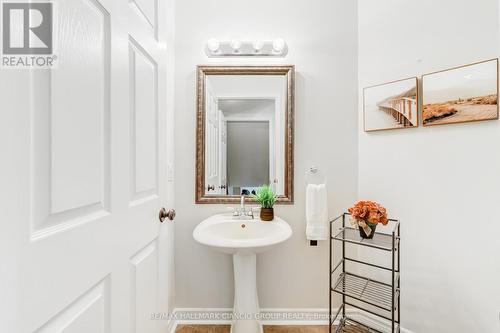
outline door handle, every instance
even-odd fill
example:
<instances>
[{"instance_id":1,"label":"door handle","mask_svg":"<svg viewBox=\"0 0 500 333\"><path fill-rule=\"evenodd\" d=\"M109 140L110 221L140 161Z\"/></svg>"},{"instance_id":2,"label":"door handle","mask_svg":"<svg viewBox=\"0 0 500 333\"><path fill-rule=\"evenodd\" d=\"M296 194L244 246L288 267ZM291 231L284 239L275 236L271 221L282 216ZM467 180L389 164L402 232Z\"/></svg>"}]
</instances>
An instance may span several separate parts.
<instances>
[{"instance_id":1,"label":"door handle","mask_svg":"<svg viewBox=\"0 0 500 333\"><path fill-rule=\"evenodd\" d=\"M212 190L215 190L215 185L208 185L207 189L208 191L208 192Z\"/></svg>"},{"instance_id":2,"label":"door handle","mask_svg":"<svg viewBox=\"0 0 500 333\"><path fill-rule=\"evenodd\" d=\"M163 223L167 217L170 221L173 221L176 215L176 213L174 209L170 209L167 213L167 210L166 209L162 207L160 210L159 215L159 221Z\"/></svg>"}]
</instances>

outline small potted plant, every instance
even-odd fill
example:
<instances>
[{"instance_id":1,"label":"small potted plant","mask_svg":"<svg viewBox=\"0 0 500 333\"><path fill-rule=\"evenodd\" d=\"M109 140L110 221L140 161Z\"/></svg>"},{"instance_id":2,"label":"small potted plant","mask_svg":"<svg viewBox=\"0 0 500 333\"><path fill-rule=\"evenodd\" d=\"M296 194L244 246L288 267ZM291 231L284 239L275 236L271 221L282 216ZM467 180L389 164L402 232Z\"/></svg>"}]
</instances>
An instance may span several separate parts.
<instances>
[{"instance_id":1,"label":"small potted plant","mask_svg":"<svg viewBox=\"0 0 500 333\"><path fill-rule=\"evenodd\" d=\"M352 216L351 222L355 227L359 229L360 235L363 238L368 239L372 239L375 233L376 228L379 223L387 225L388 221L386 209L378 203L371 201L360 201L353 206L354 207L349 208L349 212Z\"/></svg>"},{"instance_id":2,"label":"small potted plant","mask_svg":"<svg viewBox=\"0 0 500 333\"><path fill-rule=\"evenodd\" d=\"M253 197L261 206L260 217L262 221L272 221L274 218L274 211L273 207L276 201L277 197L272 190L269 185L263 185L256 193Z\"/></svg>"}]
</instances>

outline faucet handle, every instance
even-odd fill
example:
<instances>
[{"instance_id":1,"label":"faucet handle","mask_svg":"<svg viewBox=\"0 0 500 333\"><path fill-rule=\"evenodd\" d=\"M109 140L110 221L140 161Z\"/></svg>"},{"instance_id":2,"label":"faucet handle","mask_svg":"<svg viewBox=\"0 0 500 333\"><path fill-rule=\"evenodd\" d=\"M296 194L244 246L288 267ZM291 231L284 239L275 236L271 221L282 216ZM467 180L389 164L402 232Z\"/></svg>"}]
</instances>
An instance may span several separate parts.
<instances>
[{"instance_id":1,"label":"faucet handle","mask_svg":"<svg viewBox=\"0 0 500 333\"><path fill-rule=\"evenodd\" d=\"M238 210L237 208L228 206L227 208L226 206L226 210L231 212L233 216L238 216Z\"/></svg>"},{"instance_id":2,"label":"faucet handle","mask_svg":"<svg viewBox=\"0 0 500 333\"><path fill-rule=\"evenodd\" d=\"M253 220L254 216L254 207L252 206L249 207L251 208L247 211L245 213L246 216L252 217Z\"/></svg>"}]
</instances>

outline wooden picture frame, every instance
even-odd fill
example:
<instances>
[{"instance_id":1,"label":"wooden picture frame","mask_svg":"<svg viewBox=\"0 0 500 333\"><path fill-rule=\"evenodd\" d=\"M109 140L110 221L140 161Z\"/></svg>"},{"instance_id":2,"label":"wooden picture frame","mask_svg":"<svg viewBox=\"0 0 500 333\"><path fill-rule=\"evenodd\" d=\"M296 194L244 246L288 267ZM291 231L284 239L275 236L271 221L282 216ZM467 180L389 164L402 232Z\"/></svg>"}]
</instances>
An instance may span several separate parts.
<instances>
[{"instance_id":1,"label":"wooden picture frame","mask_svg":"<svg viewBox=\"0 0 500 333\"><path fill-rule=\"evenodd\" d=\"M375 85L367 87L363 89L363 124L365 132L371 132L400 129L415 128L419 126L419 88L417 76Z\"/></svg>"},{"instance_id":2,"label":"wooden picture frame","mask_svg":"<svg viewBox=\"0 0 500 333\"><path fill-rule=\"evenodd\" d=\"M498 99L499 91L498 58L492 59L457 67L426 74L422 76L422 112L423 126L433 126L473 122L493 120L499 119L499 112Z\"/></svg>"}]
</instances>

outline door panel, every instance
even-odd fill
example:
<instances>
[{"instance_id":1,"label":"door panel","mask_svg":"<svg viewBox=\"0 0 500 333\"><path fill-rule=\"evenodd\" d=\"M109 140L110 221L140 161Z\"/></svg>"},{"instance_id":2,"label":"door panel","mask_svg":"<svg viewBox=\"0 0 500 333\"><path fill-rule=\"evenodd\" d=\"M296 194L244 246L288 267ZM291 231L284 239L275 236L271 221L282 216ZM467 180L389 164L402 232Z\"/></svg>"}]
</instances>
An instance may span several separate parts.
<instances>
[{"instance_id":1,"label":"door panel","mask_svg":"<svg viewBox=\"0 0 500 333\"><path fill-rule=\"evenodd\" d=\"M158 285L159 284L158 277L159 256L158 249L158 240L156 239L142 249L135 255L131 258L132 272L132 304L130 318L132 318L132 332L153 332L156 328L157 322L152 320L150 316L145 315L144 309L148 315L156 312L158 308L158 298L159 294Z\"/></svg>"},{"instance_id":2,"label":"door panel","mask_svg":"<svg viewBox=\"0 0 500 333\"><path fill-rule=\"evenodd\" d=\"M109 303L109 277L100 282L95 286L80 297L73 303L65 308L62 312L58 314L36 332L39 333L51 333L55 332L104 333L110 332Z\"/></svg>"},{"instance_id":3,"label":"door panel","mask_svg":"<svg viewBox=\"0 0 500 333\"><path fill-rule=\"evenodd\" d=\"M51 213L64 212L79 208L99 205L102 209L109 191L109 128L110 106L109 96L110 56L110 16L100 2L91 0L78 0L57 3L57 36L58 68L45 75L50 75L49 125L51 158L50 176L51 196Z\"/></svg>"},{"instance_id":4,"label":"door panel","mask_svg":"<svg viewBox=\"0 0 500 333\"><path fill-rule=\"evenodd\" d=\"M131 166L132 201L143 199L148 197L153 198L157 196L158 180L158 112L157 85L157 65L154 60L134 39L130 38L130 50L129 54L130 66L130 71L131 123Z\"/></svg>"},{"instance_id":5,"label":"door panel","mask_svg":"<svg viewBox=\"0 0 500 333\"><path fill-rule=\"evenodd\" d=\"M152 28L155 33L156 38L157 21L158 17L157 16L157 11L158 5L157 0L132 0L132 4L148 25Z\"/></svg>"},{"instance_id":6,"label":"door panel","mask_svg":"<svg viewBox=\"0 0 500 333\"><path fill-rule=\"evenodd\" d=\"M33 238L52 232L44 229L51 227L53 231L84 220L92 220L109 209L109 150L110 130L109 126L110 110L110 35L109 14L100 3L89 0L79 0L72 2L58 2L54 30L58 32L56 41L58 60L58 69L33 71L31 80L32 116L33 125L31 134L34 139L32 152L33 174Z\"/></svg>"},{"instance_id":7,"label":"door panel","mask_svg":"<svg viewBox=\"0 0 500 333\"><path fill-rule=\"evenodd\" d=\"M164 332L167 322L150 320L152 313L169 313L173 265L172 253L173 229L171 222L159 223L158 214L161 207L173 208L173 178L167 180L167 170L173 161L172 111L169 65L173 65L172 34L167 31L173 7L173 0L159 0L131 2L111 0L56 0L54 15L54 51L58 58L57 67L47 70L2 69L0 77L0 100L2 104L2 120L0 124L0 147L3 154L0 166L0 261L0 332L28 333L33 332L104 332L119 333L128 332L155 333Z\"/></svg>"}]
</instances>

